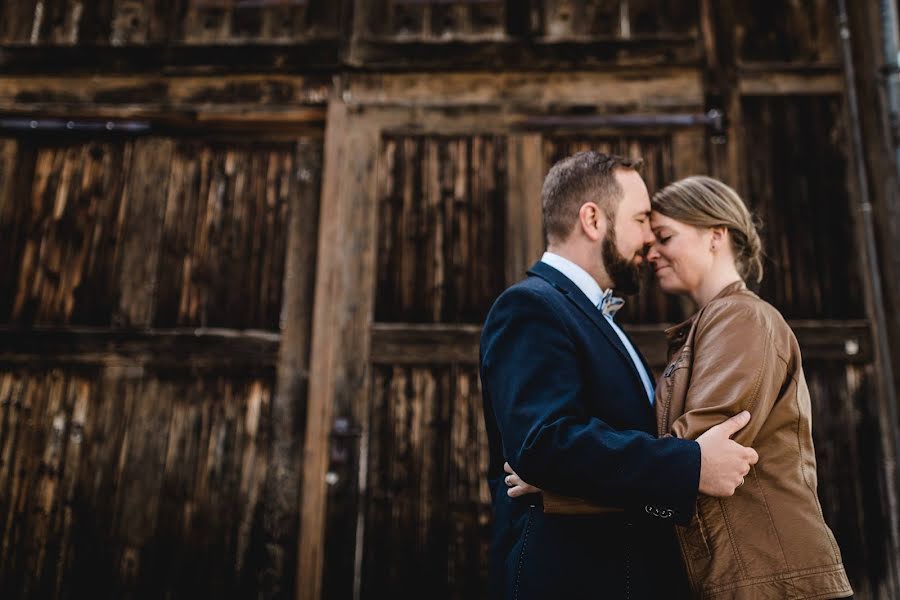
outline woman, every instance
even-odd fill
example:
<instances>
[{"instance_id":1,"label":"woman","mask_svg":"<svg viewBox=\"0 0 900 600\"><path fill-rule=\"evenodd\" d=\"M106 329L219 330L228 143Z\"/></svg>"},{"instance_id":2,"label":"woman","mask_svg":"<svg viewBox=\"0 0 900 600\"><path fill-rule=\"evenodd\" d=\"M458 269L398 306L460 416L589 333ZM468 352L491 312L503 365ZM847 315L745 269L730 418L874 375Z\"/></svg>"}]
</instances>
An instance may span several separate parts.
<instances>
[{"instance_id":1,"label":"woman","mask_svg":"<svg viewBox=\"0 0 900 600\"><path fill-rule=\"evenodd\" d=\"M651 226L657 239L647 257L664 292L689 296L700 310L686 322L667 330L670 360L657 387L655 404L659 434L694 439L719 422L746 409L752 414L751 422L734 437L737 442L754 448L761 457L732 497L724 500L700 495L692 523L678 530L681 551L694 594L700 598L844 598L852 595L835 539L824 520L816 492L817 478L811 427L810 400L795 336L778 311L746 288L745 280L762 280L761 244L751 216L740 197L729 186L709 177L695 176L673 183L657 193L652 200ZM538 491L508 470L511 496Z\"/></svg>"}]
</instances>

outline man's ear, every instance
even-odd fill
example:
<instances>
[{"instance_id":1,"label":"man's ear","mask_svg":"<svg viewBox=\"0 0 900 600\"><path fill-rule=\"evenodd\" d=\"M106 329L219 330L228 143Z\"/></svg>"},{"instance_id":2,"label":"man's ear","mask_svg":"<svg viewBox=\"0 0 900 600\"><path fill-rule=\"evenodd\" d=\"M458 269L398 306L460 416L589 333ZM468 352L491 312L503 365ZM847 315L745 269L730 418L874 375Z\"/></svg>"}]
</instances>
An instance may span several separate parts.
<instances>
[{"instance_id":1,"label":"man's ear","mask_svg":"<svg viewBox=\"0 0 900 600\"><path fill-rule=\"evenodd\" d=\"M578 224L585 235L593 241L599 241L606 235L607 229L610 225L607 221L605 212L594 202L586 202L579 208L579 219Z\"/></svg>"}]
</instances>

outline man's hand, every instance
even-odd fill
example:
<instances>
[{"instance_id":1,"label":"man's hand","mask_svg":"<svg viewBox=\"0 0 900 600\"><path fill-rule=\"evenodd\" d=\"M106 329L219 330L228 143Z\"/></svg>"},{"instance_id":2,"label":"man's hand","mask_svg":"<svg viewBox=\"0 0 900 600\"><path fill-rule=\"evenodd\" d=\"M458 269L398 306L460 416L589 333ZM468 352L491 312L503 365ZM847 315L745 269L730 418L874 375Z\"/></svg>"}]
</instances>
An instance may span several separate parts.
<instances>
[{"instance_id":1,"label":"man's hand","mask_svg":"<svg viewBox=\"0 0 900 600\"><path fill-rule=\"evenodd\" d=\"M750 421L750 412L744 411L709 429L696 439L701 449L701 466L699 488L701 494L717 497L730 497L743 482L752 465L757 463L759 459L757 452L751 448L745 447L729 439Z\"/></svg>"}]
</instances>

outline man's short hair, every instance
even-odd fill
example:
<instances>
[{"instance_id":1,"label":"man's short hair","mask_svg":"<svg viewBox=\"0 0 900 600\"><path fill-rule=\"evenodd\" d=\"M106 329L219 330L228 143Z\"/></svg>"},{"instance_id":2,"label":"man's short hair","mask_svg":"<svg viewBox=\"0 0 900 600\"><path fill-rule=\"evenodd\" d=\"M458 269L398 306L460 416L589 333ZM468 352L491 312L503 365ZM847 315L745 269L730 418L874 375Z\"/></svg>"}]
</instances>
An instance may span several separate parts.
<instances>
[{"instance_id":1,"label":"man's short hair","mask_svg":"<svg viewBox=\"0 0 900 600\"><path fill-rule=\"evenodd\" d=\"M623 196L623 189L614 176L617 168L638 170L642 163L641 159L633 159L592 151L583 151L557 161L545 177L542 189L542 211L544 227L549 242L561 242L566 240L576 224L581 206L586 202L593 201L603 210L610 221L614 219L618 204Z\"/></svg>"}]
</instances>

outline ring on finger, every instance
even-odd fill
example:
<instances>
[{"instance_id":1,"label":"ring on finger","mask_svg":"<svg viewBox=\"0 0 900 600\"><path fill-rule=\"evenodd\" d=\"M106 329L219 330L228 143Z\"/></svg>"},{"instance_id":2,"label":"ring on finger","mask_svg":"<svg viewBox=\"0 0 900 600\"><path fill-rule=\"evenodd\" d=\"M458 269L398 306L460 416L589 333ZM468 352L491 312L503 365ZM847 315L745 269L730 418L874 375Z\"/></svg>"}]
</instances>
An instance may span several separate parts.
<instances>
[{"instance_id":1,"label":"ring on finger","mask_svg":"<svg viewBox=\"0 0 900 600\"><path fill-rule=\"evenodd\" d=\"M504 480L507 486L512 486L511 480L511 476L509 475L507 475Z\"/></svg>"}]
</instances>

